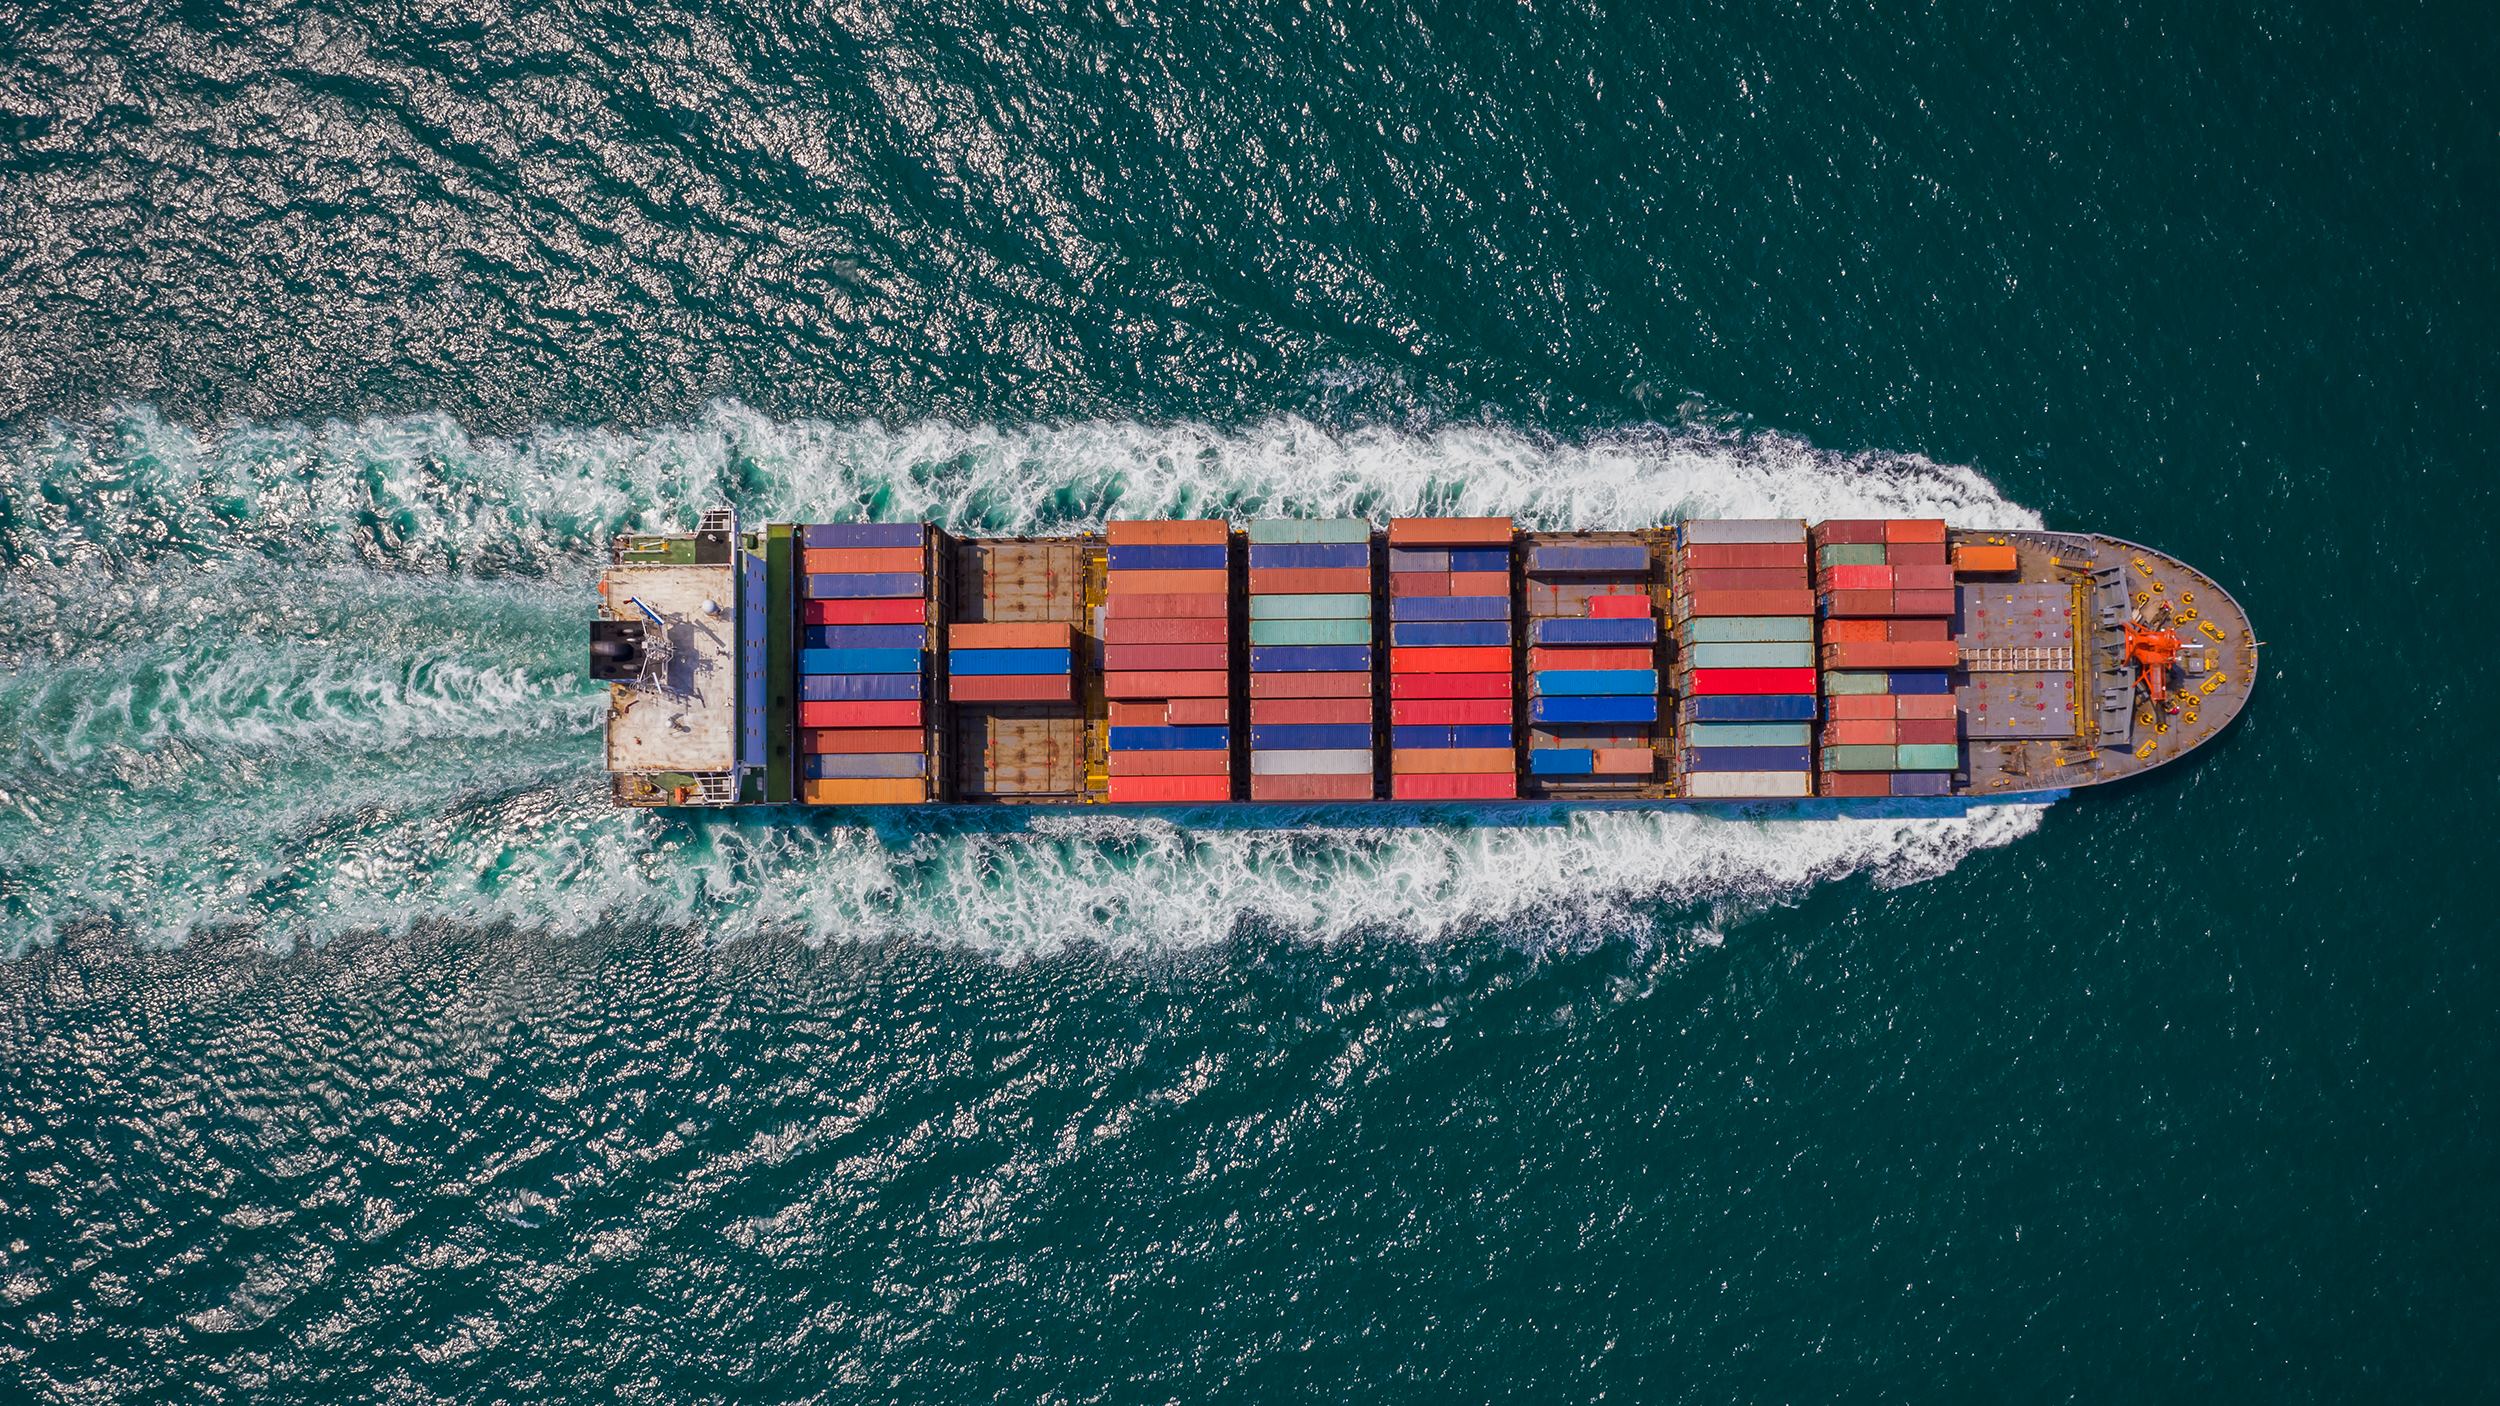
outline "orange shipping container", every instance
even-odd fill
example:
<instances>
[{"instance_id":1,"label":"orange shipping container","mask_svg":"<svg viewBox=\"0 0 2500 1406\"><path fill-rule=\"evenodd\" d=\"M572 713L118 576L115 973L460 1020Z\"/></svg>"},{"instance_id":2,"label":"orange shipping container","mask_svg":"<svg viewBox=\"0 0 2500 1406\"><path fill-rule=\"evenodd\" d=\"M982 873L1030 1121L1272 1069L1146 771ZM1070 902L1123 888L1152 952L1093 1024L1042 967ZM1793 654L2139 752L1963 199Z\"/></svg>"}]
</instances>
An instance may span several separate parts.
<instances>
[{"instance_id":1,"label":"orange shipping container","mask_svg":"<svg viewBox=\"0 0 2500 1406\"><path fill-rule=\"evenodd\" d=\"M1446 647L1393 647L1390 652L1390 667L1393 674L1416 673L1497 673L1507 676L1511 670L1511 650L1505 646L1450 646Z\"/></svg>"},{"instance_id":2,"label":"orange shipping container","mask_svg":"<svg viewBox=\"0 0 2500 1406\"><path fill-rule=\"evenodd\" d=\"M1885 522L1885 539L1886 544L1903 543L1918 543L1941 544L1947 541L1946 523L1941 519L1890 519Z\"/></svg>"},{"instance_id":3,"label":"orange shipping container","mask_svg":"<svg viewBox=\"0 0 2500 1406\"><path fill-rule=\"evenodd\" d=\"M1896 716L1894 696L1883 694L1836 694L1824 699L1824 707L1828 717L1834 720L1889 720Z\"/></svg>"},{"instance_id":4,"label":"orange shipping container","mask_svg":"<svg viewBox=\"0 0 2500 1406\"><path fill-rule=\"evenodd\" d=\"M1175 726L1223 725L1229 722L1229 699L1224 697L1190 697L1172 699L1166 706L1165 724Z\"/></svg>"},{"instance_id":5,"label":"orange shipping container","mask_svg":"<svg viewBox=\"0 0 2500 1406\"><path fill-rule=\"evenodd\" d=\"M1893 745L1896 740L1896 725L1892 719L1835 719L1826 724L1822 740L1826 746Z\"/></svg>"},{"instance_id":6,"label":"orange shipping container","mask_svg":"<svg viewBox=\"0 0 2500 1406\"><path fill-rule=\"evenodd\" d=\"M1955 548L1953 554L1953 567L1959 574L1972 575L2003 574L2015 572L2018 568L2018 553L2011 545L1966 544Z\"/></svg>"},{"instance_id":7,"label":"orange shipping container","mask_svg":"<svg viewBox=\"0 0 2500 1406\"><path fill-rule=\"evenodd\" d=\"M1393 546L1510 545L1515 531L1513 520L1507 517L1452 518L1444 517L1419 517L1415 518L1393 518L1388 525L1388 541Z\"/></svg>"},{"instance_id":8,"label":"orange shipping container","mask_svg":"<svg viewBox=\"0 0 2500 1406\"><path fill-rule=\"evenodd\" d=\"M1109 699L1137 699L1201 697L1223 697L1229 694L1229 673L1222 671L1153 671L1149 672L1109 673L1103 676L1104 696Z\"/></svg>"},{"instance_id":9,"label":"orange shipping container","mask_svg":"<svg viewBox=\"0 0 2500 1406\"><path fill-rule=\"evenodd\" d=\"M1230 525L1224 520L1115 520L1106 523L1106 537L1109 545L1223 545L1229 541Z\"/></svg>"},{"instance_id":10,"label":"orange shipping container","mask_svg":"<svg viewBox=\"0 0 2500 1406\"><path fill-rule=\"evenodd\" d=\"M1128 570L1106 572L1106 592L1111 595L1160 595L1223 594L1228 590L1229 576L1225 570Z\"/></svg>"},{"instance_id":11,"label":"orange shipping container","mask_svg":"<svg viewBox=\"0 0 2500 1406\"><path fill-rule=\"evenodd\" d=\"M1394 774L1510 774L1514 769L1517 757L1509 748L1436 748L1396 750L1391 751L1391 769Z\"/></svg>"},{"instance_id":12,"label":"orange shipping container","mask_svg":"<svg viewBox=\"0 0 2500 1406\"><path fill-rule=\"evenodd\" d=\"M894 779L811 779L800 782L800 797L803 803L814 805L892 805L924 803L927 798L925 782L919 778Z\"/></svg>"},{"instance_id":13,"label":"orange shipping container","mask_svg":"<svg viewBox=\"0 0 2500 1406\"><path fill-rule=\"evenodd\" d=\"M947 639L951 649L1072 648L1072 626L1065 622L1036 622L1032 623L959 623L948 626Z\"/></svg>"},{"instance_id":14,"label":"orange shipping container","mask_svg":"<svg viewBox=\"0 0 2500 1406\"><path fill-rule=\"evenodd\" d=\"M802 734L802 751L810 755L919 753L925 749L926 738L920 729L833 728L805 730Z\"/></svg>"},{"instance_id":15,"label":"orange shipping container","mask_svg":"<svg viewBox=\"0 0 2500 1406\"><path fill-rule=\"evenodd\" d=\"M1448 578L1448 595L1455 597L1507 597L1510 593L1510 575L1506 572L1452 572Z\"/></svg>"},{"instance_id":16,"label":"orange shipping container","mask_svg":"<svg viewBox=\"0 0 2500 1406\"><path fill-rule=\"evenodd\" d=\"M1252 595L1337 594L1367 594L1371 588L1371 572L1362 568L1267 568L1248 571L1248 587Z\"/></svg>"},{"instance_id":17,"label":"orange shipping container","mask_svg":"<svg viewBox=\"0 0 2500 1406\"><path fill-rule=\"evenodd\" d=\"M1958 700L1951 694L1903 695L1893 696L1896 717L1907 720L1916 719L1955 719L1958 712Z\"/></svg>"},{"instance_id":18,"label":"orange shipping container","mask_svg":"<svg viewBox=\"0 0 2500 1406\"><path fill-rule=\"evenodd\" d=\"M915 547L887 548L807 549L802 551L802 572L809 575L846 573L873 574L922 572L925 562L923 549Z\"/></svg>"},{"instance_id":19,"label":"orange shipping container","mask_svg":"<svg viewBox=\"0 0 2500 1406\"><path fill-rule=\"evenodd\" d=\"M1593 769L1595 774L1612 776L1649 775L1653 773L1656 759L1654 751L1638 748L1609 748L1593 748Z\"/></svg>"},{"instance_id":20,"label":"orange shipping container","mask_svg":"<svg viewBox=\"0 0 2500 1406\"><path fill-rule=\"evenodd\" d=\"M1069 702L1075 698L1071 676L993 675L989 676L954 676L947 684L949 699L955 703Z\"/></svg>"}]
</instances>

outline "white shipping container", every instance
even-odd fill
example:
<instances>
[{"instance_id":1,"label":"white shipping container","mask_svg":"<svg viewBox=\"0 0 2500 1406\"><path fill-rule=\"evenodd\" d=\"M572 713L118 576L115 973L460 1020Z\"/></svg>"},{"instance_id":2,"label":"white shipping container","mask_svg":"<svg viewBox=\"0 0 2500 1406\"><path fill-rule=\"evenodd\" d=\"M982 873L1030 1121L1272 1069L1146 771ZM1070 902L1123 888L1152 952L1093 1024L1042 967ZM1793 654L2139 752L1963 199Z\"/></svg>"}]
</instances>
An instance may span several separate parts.
<instances>
[{"instance_id":1,"label":"white shipping container","mask_svg":"<svg viewBox=\"0 0 2500 1406\"><path fill-rule=\"evenodd\" d=\"M1804 543L1806 539L1806 524L1804 520L1778 519L1699 519L1681 523L1681 540L1688 544Z\"/></svg>"},{"instance_id":2,"label":"white shipping container","mask_svg":"<svg viewBox=\"0 0 2500 1406\"><path fill-rule=\"evenodd\" d=\"M1803 798L1811 795L1811 772L1694 772L1684 776L1684 793L1687 797L1701 799L1771 798Z\"/></svg>"},{"instance_id":3,"label":"white shipping container","mask_svg":"<svg viewBox=\"0 0 2500 1406\"><path fill-rule=\"evenodd\" d=\"M1374 755L1369 749L1359 750L1253 750L1250 755L1252 775L1371 775L1374 769Z\"/></svg>"}]
</instances>

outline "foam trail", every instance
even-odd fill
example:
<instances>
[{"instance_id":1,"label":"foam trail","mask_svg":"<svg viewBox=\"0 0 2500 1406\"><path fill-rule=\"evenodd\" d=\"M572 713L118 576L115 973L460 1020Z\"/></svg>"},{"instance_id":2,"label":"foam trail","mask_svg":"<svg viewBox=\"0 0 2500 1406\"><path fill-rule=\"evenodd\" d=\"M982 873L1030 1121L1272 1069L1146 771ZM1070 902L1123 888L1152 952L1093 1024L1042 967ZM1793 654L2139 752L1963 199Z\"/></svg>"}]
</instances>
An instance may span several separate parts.
<instances>
[{"instance_id":1,"label":"foam trail","mask_svg":"<svg viewBox=\"0 0 2500 1406\"><path fill-rule=\"evenodd\" d=\"M470 437L442 416L195 432L134 407L99 425L51 424L0 445L0 736L0 951L55 940L66 925L103 922L143 943L176 943L209 925L247 926L275 946L428 920L518 924L566 933L617 920L680 927L723 939L791 931L815 940L960 942L1008 959L1087 943L1134 951L1203 945L1255 926L1315 940L1499 932L1568 941L1724 921L1844 877L1912 883L2037 827L2041 806L1821 817L1671 810L1192 812L1163 815L962 811L878 817L796 812L669 815L610 811L597 790L600 695L579 676L580 631L600 550L614 530L684 524L702 504L730 501L750 519L928 518L964 532L1068 532L1115 515L1509 513L1539 527L1649 525L1688 515L1942 515L1966 525L2037 525L1973 471L1906 456L1832 454L1785 437L1651 427L1566 441L1490 427L1336 431L1289 419L1232 429L1106 422L1019 429L777 422L725 403L693 423L639 434L552 429L509 440Z\"/></svg>"}]
</instances>

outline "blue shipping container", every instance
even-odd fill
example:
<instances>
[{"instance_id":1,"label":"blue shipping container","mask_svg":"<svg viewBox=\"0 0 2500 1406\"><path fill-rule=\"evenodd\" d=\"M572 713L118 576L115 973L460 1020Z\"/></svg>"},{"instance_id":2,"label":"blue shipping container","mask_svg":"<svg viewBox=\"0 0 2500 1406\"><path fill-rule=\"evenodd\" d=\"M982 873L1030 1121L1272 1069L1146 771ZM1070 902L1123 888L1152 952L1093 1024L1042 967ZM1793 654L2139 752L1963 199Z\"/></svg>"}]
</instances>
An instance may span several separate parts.
<instances>
[{"instance_id":1,"label":"blue shipping container","mask_svg":"<svg viewBox=\"0 0 2500 1406\"><path fill-rule=\"evenodd\" d=\"M1222 570L1228 566L1228 547L1222 544L1175 544L1171 545L1114 545L1109 548L1108 569L1116 571L1137 570Z\"/></svg>"},{"instance_id":2,"label":"blue shipping container","mask_svg":"<svg viewBox=\"0 0 2500 1406\"><path fill-rule=\"evenodd\" d=\"M1367 569L1370 564L1370 547L1365 543L1321 544L1296 544L1252 545L1249 549L1249 566L1257 570L1282 569Z\"/></svg>"},{"instance_id":3,"label":"blue shipping container","mask_svg":"<svg viewBox=\"0 0 2500 1406\"><path fill-rule=\"evenodd\" d=\"M1109 749L1113 751L1212 751L1229 750L1231 741L1229 726L1114 726L1109 729Z\"/></svg>"},{"instance_id":4,"label":"blue shipping container","mask_svg":"<svg viewBox=\"0 0 2500 1406\"><path fill-rule=\"evenodd\" d=\"M1452 548L1448 553L1450 571L1454 573L1469 572L1508 572L1512 555L1508 547L1479 548Z\"/></svg>"},{"instance_id":5,"label":"blue shipping container","mask_svg":"<svg viewBox=\"0 0 2500 1406\"><path fill-rule=\"evenodd\" d=\"M882 626L812 626L805 629L805 648L897 648L918 650L926 648L926 627L922 625L886 625Z\"/></svg>"},{"instance_id":6,"label":"blue shipping container","mask_svg":"<svg viewBox=\"0 0 2500 1406\"><path fill-rule=\"evenodd\" d=\"M1586 748L1542 748L1529 751L1529 771L1536 775L1585 775L1594 773L1594 751Z\"/></svg>"},{"instance_id":7,"label":"blue shipping container","mask_svg":"<svg viewBox=\"0 0 2500 1406\"><path fill-rule=\"evenodd\" d=\"M1888 693L1895 695L1943 695L1953 692L1947 673L1917 671L1913 672L1891 672L1888 677Z\"/></svg>"},{"instance_id":8,"label":"blue shipping container","mask_svg":"<svg viewBox=\"0 0 2500 1406\"><path fill-rule=\"evenodd\" d=\"M1530 700L1530 721L1541 723L1655 722L1658 717L1658 701L1655 696L1591 695L1576 696L1537 697Z\"/></svg>"},{"instance_id":9,"label":"blue shipping container","mask_svg":"<svg viewBox=\"0 0 2500 1406\"><path fill-rule=\"evenodd\" d=\"M1505 620L1392 621L1392 641L1393 645L1413 647L1468 646L1482 647L1507 645L1511 639L1509 622Z\"/></svg>"},{"instance_id":10,"label":"blue shipping container","mask_svg":"<svg viewBox=\"0 0 2500 1406\"><path fill-rule=\"evenodd\" d=\"M1261 751L1311 751L1366 750L1371 747L1373 734L1370 726L1361 724L1302 724L1253 726L1250 739L1251 749Z\"/></svg>"},{"instance_id":11,"label":"blue shipping container","mask_svg":"<svg viewBox=\"0 0 2500 1406\"><path fill-rule=\"evenodd\" d=\"M1683 706L1683 719L1693 722L1810 722L1817 717L1817 699L1811 695L1745 695L1696 697L1687 699Z\"/></svg>"},{"instance_id":12,"label":"blue shipping container","mask_svg":"<svg viewBox=\"0 0 2500 1406\"><path fill-rule=\"evenodd\" d=\"M1066 676L1072 672L1072 651L1068 649L1034 648L983 648L954 650L949 653L949 671L956 676Z\"/></svg>"},{"instance_id":13,"label":"blue shipping container","mask_svg":"<svg viewBox=\"0 0 2500 1406\"><path fill-rule=\"evenodd\" d=\"M1391 621L1432 621L1509 620L1511 613L1511 603L1508 597L1395 597L1391 603Z\"/></svg>"},{"instance_id":14,"label":"blue shipping container","mask_svg":"<svg viewBox=\"0 0 2500 1406\"><path fill-rule=\"evenodd\" d=\"M1634 576L1645 575L1649 569L1649 549L1643 545L1538 545L1531 551L1530 572L1546 574L1612 574Z\"/></svg>"},{"instance_id":15,"label":"blue shipping container","mask_svg":"<svg viewBox=\"0 0 2500 1406\"><path fill-rule=\"evenodd\" d=\"M802 547L814 549L837 548L895 548L920 546L925 539L926 525L916 523L806 524L799 529Z\"/></svg>"},{"instance_id":16,"label":"blue shipping container","mask_svg":"<svg viewBox=\"0 0 2500 1406\"><path fill-rule=\"evenodd\" d=\"M1409 725L1392 727L1391 746L1398 750L1505 748L1513 746L1513 730L1505 724L1443 726L1431 725Z\"/></svg>"},{"instance_id":17,"label":"blue shipping container","mask_svg":"<svg viewBox=\"0 0 2500 1406\"><path fill-rule=\"evenodd\" d=\"M1389 568L1392 573L1415 572L1445 574L1451 570L1450 561L1451 553L1444 549L1413 549L1392 547L1389 551Z\"/></svg>"},{"instance_id":18,"label":"blue shipping container","mask_svg":"<svg viewBox=\"0 0 2500 1406\"><path fill-rule=\"evenodd\" d=\"M921 675L914 674L859 674L802 676L799 681L801 699L805 701L896 701L921 699L923 695Z\"/></svg>"},{"instance_id":19,"label":"blue shipping container","mask_svg":"<svg viewBox=\"0 0 2500 1406\"><path fill-rule=\"evenodd\" d=\"M1895 797L1922 797L1945 796L1950 794L1950 775L1944 772L1901 772L1892 774L1890 782L1890 794Z\"/></svg>"},{"instance_id":20,"label":"blue shipping container","mask_svg":"<svg viewBox=\"0 0 2500 1406\"><path fill-rule=\"evenodd\" d=\"M1658 625L1655 618L1629 619L1561 618L1534 621L1533 642L1540 645L1586 644L1620 644L1625 645L1654 643L1658 637Z\"/></svg>"},{"instance_id":21,"label":"blue shipping container","mask_svg":"<svg viewBox=\"0 0 2500 1406\"><path fill-rule=\"evenodd\" d=\"M1811 749L1807 747L1713 747L1688 749L1685 754L1686 770L1691 771L1747 771L1802 772L1811 769Z\"/></svg>"},{"instance_id":22,"label":"blue shipping container","mask_svg":"<svg viewBox=\"0 0 2500 1406\"><path fill-rule=\"evenodd\" d=\"M1250 648L1250 670L1257 673L1300 672L1369 672L1372 667L1372 649L1368 646L1267 646Z\"/></svg>"},{"instance_id":23,"label":"blue shipping container","mask_svg":"<svg viewBox=\"0 0 2500 1406\"><path fill-rule=\"evenodd\" d=\"M918 573L818 573L804 577L807 597L813 599L863 599L918 598L925 596L923 576Z\"/></svg>"},{"instance_id":24,"label":"blue shipping container","mask_svg":"<svg viewBox=\"0 0 2500 1406\"><path fill-rule=\"evenodd\" d=\"M1530 674L1531 692L1540 696L1586 695L1654 695L1658 690L1658 673L1654 670L1548 670Z\"/></svg>"},{"instance_id":25,"label":"blue shipping container","mask_svg":"<svg viewBox=\"0 0 2500 1406\"><path fill-rule=\"evenodd\" d=\"M858 779L919 777L926 773L926 756L919 753L880 753L815 755L807 758L807 774L814 779Z\"/></svg>"},{"instance_id":26,"label":"blue shipping container","mask_svg":"<svg viewBox=\"0 0 2500 1406\"><path fill-rule=\"evenodd\" d=\"M738 556L740 568L740 733L739 760L742 765L761 768L766 762L766 707L768 658L765 599L767 588L767 573L764 558L741 551Z\"/></svg>"},{"instance_id":27,"label":"blue shipping container","mask_svg":"<svg viewBox=\"0 0 2500 1406\"><path fill-rule=\"evenodd\" d=\"M924 652L913 649L829 649L815 648L799 651L799 672L804 675L864 675L917 674L921 668Z\"/></svg>"}]
</instances>

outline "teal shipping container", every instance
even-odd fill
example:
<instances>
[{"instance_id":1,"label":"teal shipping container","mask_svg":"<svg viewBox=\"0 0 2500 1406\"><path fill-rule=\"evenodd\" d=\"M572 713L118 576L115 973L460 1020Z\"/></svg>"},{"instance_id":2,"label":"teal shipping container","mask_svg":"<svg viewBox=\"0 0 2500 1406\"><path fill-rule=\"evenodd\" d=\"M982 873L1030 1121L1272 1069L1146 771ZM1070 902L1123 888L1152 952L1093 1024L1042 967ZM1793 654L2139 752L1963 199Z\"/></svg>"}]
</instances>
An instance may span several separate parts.
<instances>
[{"instance_id":1,"label":"teal shipping container","mask_svg":"<svg viewBox=\"0 0 2500 1406\"><path fill-rule=\"evenodd\" d=\"M1358 519L1261 519L1250 522L1246 528L1247 540L1252 544L1340 544L1369 543L1373 529L1369 521Z\"/></svg>"},{"instance_id":2,"label":"teal shipping container","mask_svg":"<svg viewBox=\"0 0 2500 1406\"><path fill-rule=\"evenodd\" d=\"M1698 748L1727 747L1786 747L1811 745L1812 724L1806 723L1690 723L1682 730L1681 739L1686 746Z\"/></svg>"},{"instance_id":3,"label":"teal shipping container","mask_svg":"<svg viewBox=\"0 0 2500 1406\"><path fill-rule=\"evenodd\" d=\"M1249 599L1249 619L1254 620L1367 619L1371 616L1371 597L1360 594L1310 594L1306 595L1256 595Z\"/></svg>"},{"instance_id":4,"label":"teal shipping container","mask_svg":"<svg viewBox=\"0 0 2500 1406\"><path fill-rule=\"evenodd\" d=\"M1254 646L1326 645L1368 645L1372 639L1372 623L1367 619L1253 619L1249 626L1249 643Z\"/></svg>"},{"instance_id":5,"label":"teal shipping container","mask_svg":"<svg viewBox=\"0 0 2500 1406\"><path fill-rule=\"evenodd\" d=\"M1813 646L1809 643L1722 643L1696 644L1689 647L1686 658L1692 668L1802 668L1814 665Z\"/></svg>"},{"instance_id":6,"label":"teal shipping container","mask_svg":"<svg viewBox=\"0 0 2500 1406\"><path fill-rule=\"evenodd\" d=\"M1688 644L1812 642L1813 621L1808 617L1731 617L1691 617L1679 629L1679 637Z\"/></svg>"}]
</instances>

